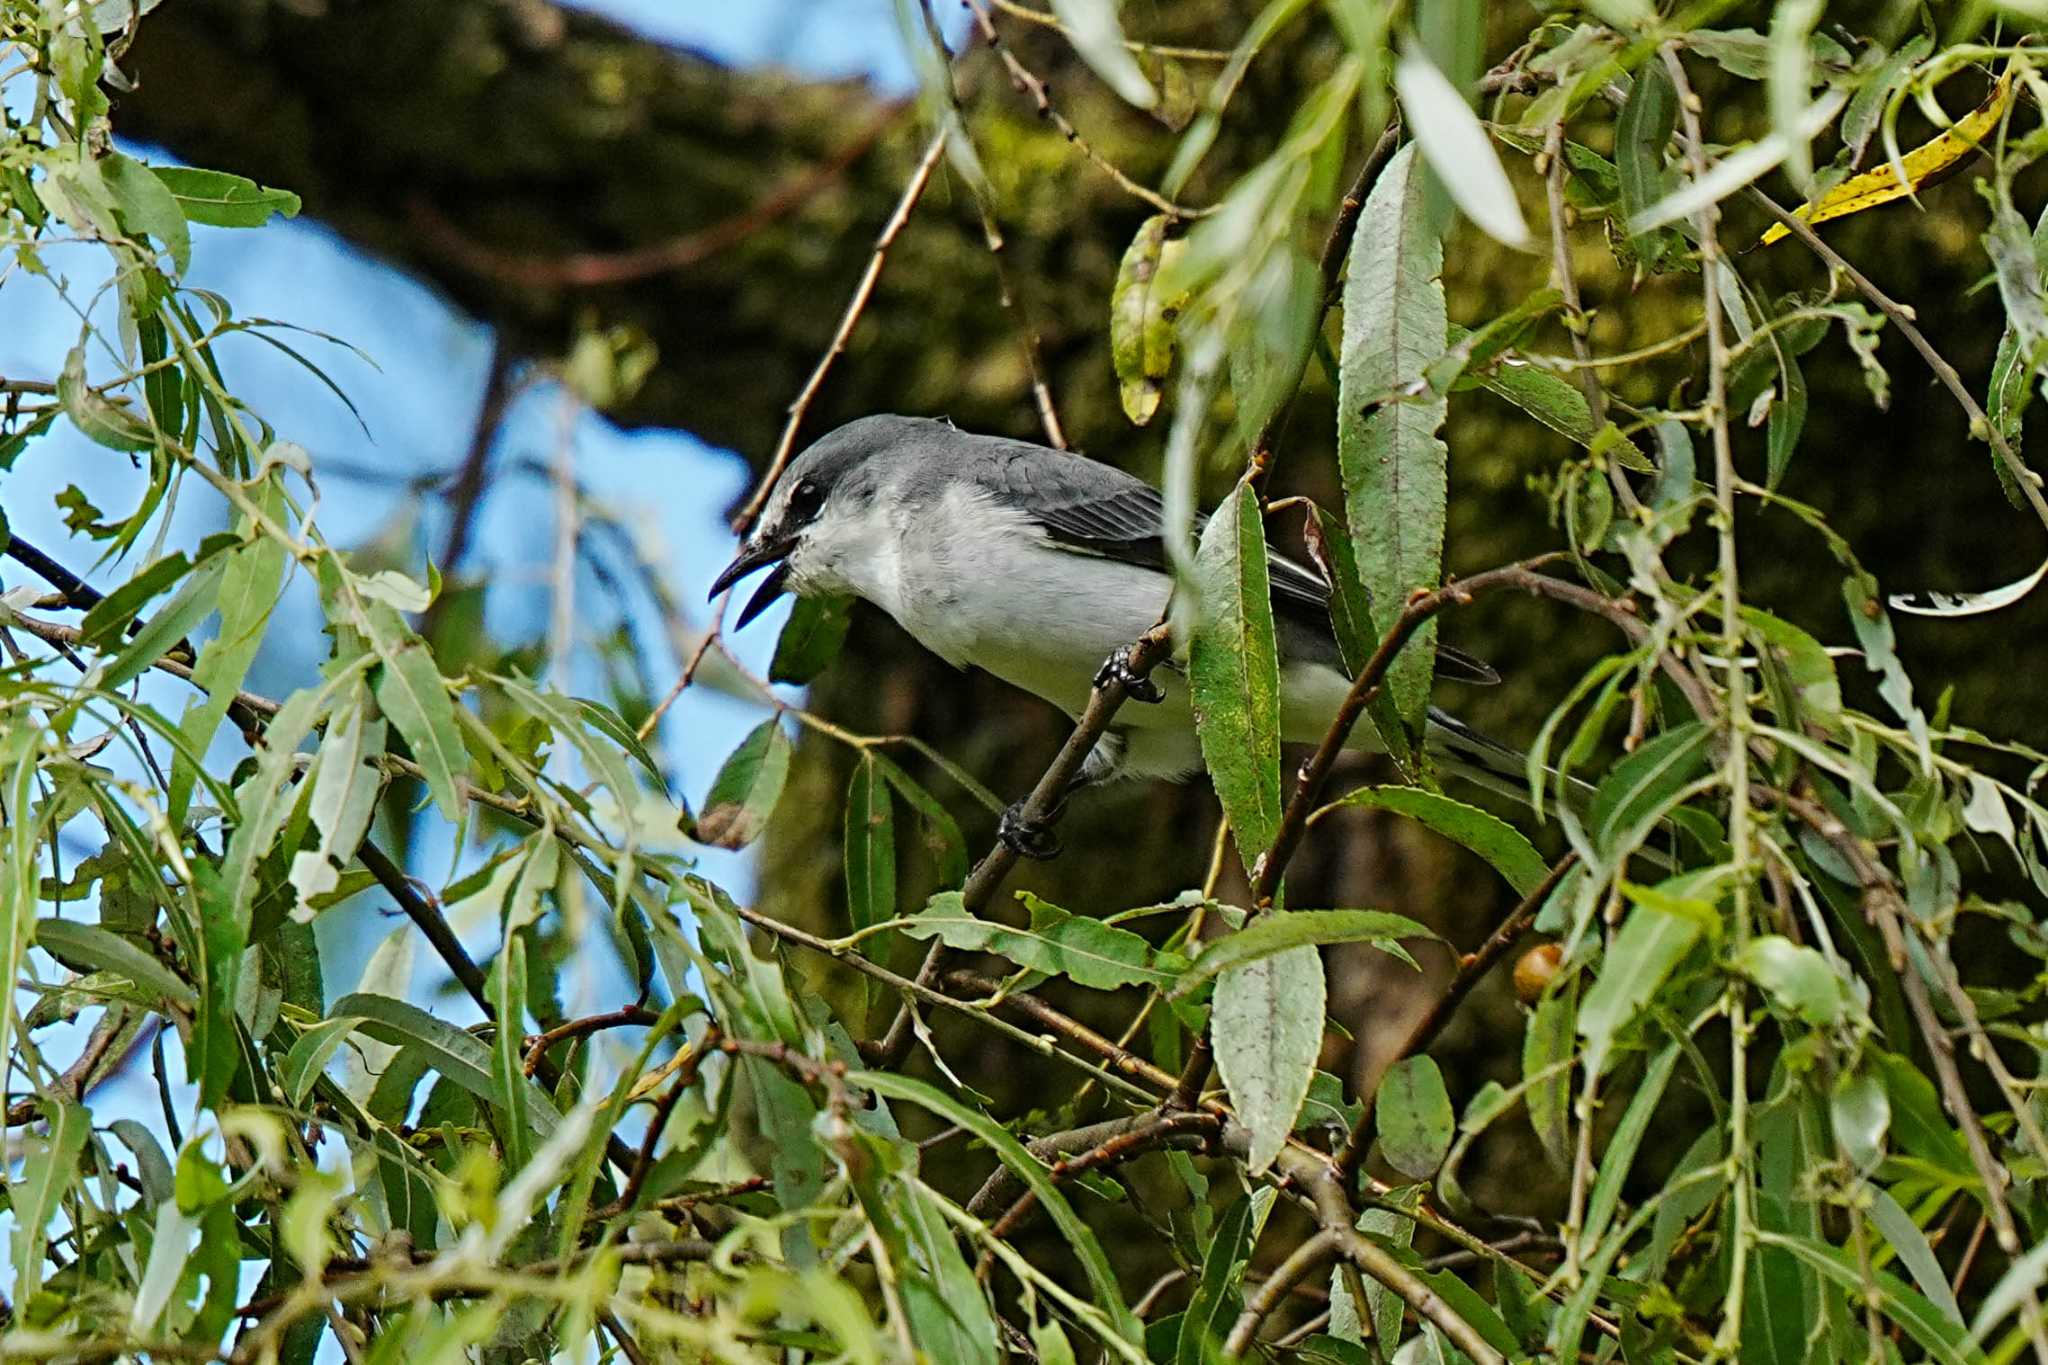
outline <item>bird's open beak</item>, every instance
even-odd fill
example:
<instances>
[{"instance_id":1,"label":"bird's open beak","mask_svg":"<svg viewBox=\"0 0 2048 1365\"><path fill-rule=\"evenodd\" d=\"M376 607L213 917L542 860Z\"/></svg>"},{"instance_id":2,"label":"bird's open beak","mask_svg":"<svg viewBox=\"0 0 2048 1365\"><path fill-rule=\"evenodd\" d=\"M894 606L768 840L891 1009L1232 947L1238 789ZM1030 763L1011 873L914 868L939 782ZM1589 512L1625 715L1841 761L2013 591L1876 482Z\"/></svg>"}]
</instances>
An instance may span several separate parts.
<instances>
[{"instance_id":1,"label":"bird's open beak","mask_svg":"<svg viewBox=\"0 0 2048 1365\"><path fill-rule=\"evenodd\" d=\"M760 584L737 617L735 628L743 628L785 592L789 569L786 558L796 546L793 538L744 544L739 552L712 583L708 598L714 598L748 574L766 565L775 564L774 569Z\"/></svg>"}]
</instances>

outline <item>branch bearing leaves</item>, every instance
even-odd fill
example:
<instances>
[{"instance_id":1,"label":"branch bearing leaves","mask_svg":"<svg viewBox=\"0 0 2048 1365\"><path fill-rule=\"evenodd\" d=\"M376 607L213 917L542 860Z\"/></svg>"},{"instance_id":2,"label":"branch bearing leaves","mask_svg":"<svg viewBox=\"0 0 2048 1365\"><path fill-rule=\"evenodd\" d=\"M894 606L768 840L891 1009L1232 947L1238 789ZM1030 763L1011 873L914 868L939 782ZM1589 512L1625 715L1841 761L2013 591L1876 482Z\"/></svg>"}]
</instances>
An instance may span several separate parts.
<instances>
[{"instance_id":1,"label":"branch bearing leaves","mask_svg":"<svg viewBox=\"0 0 2048 1365\"><path fill-rule=\"evenodd\" d=\"M1703 906L1707 903L1690 899L1687 893L1698 889L1703 879L1695 874L1672 879L1655 889L1660 896L1632 896L1637 902L1605 953L1600 974L1586 992L1578 1012L1577 1028L1586 1045L1584 1062L1588 1075L1598 1075L1616 1037L1637 1015L1702 933L1701 921L1692 914L1672 912L1675 905Z\"/></svg>"},{"instance_id":2,"label":"branch bearing leaves","mask_svg":"<svg viewBox=\"0 0 2048 1365\"><path fill-rule=\"evenodd\" d=\"M1526 249L1532 241L1514 192L1491 141L1462 92L1419 50L1409 49L1398 58L1392 77L1406 114L1406 121L1430 167L1457 205L1476 226L1507 246Z\"/></svg>"},{"instance_id":3,"label":"branch bearing leaves","mask_svg":"<svg viewBox=\"0 0 2048 1365\"><path fill-rule=\"evenodd\" d=\"M1277 652L1264 535L1256 489L1243 481L1205 525L1194 564L1201 608L1190 652L1190 690L1203 754L1244 864L1249 870L1271 845L1280 821L1280 703Z\"/></svg>"},{"instance_id":4,"label":"branch bearing leaves","mask_svg":"<svg viewBox=\"0 0 2048 1365\"><path fill-rule=\"evenodd\" d=\"M1413 819L1486 859L1519 894L1528 895L1548 876L1547 863L1525 836L1497 817L1482 809L1422 788L1406 786L1362 787L1347 793L1332 805L1388 810Z\"/></svg>"},{"instance_id":5,"label":"branch bearing leaves","mask_svg":"<svg viewBox=\"0 0 2048 1365\"><path fill-rule=\"evenodd\" d=\"M810 683L837 658L849 629L851 598L798 597L782 630L768 671L771 682L802 686Z\"/></svg>"},{"instance_id":6,"label":"branch bearing leaves","mask_svg":"<svg viewBox=\"0 0 2048 1365\"><path fill-rule=\"evenodd\" d=\"M501 1109L508 1109L509 1094L494 1074L491 1048L473 1035L404 1000L381 994L358 992L343 997L331 1008L330 1019L359 1017L358 1031L376 1040L395 1046L417 1048L433 1070L468 1092ZM521 1075L518 1079L528 1130L543 1141L553 1135L561 1119L550 1097L532 1080Z\"/></svg>"},{"instance_id":7,"label":"branch bearing leaves","mask_svg":"<svg viewBox=\"0 0 2048 1365\"><path fill-rule=\"evenodd\" d=\"M1252 1135L1246 1169L1254 1176L1265 1172L1285 1144L1312 1081L1323 1039L1327 987L1320 953L1315 946L1299 946L1238 964L1220 975L1212 1004L1210 1034L1218 1068L1239 1117ZM1297 918L1299 911L1265 917L1270 921Z\"/></svg>"},{"instance_id":8,"label":"branch bearing leaves","mask_svg":"<svg viewBox=\"0 0 2048 1365\"><path fill-rule=\"evenodd\" d=\"M1378 1086L1374 1117L1381 1153L1394 1168L1413 1180L1426 1180L1439 1168L1449 1151L1455 1130L1455 1115L1441 1072L1435 1060L1425 1055L1402 1058L1387 1069Z\"/></svg>"},{"instance_id":9,"label":"branch bearing leaves","mask_svg":"<svg viewBox=\"0 0 2048 1365\"><path fill-rule=\"evenodd\" d=\"M1044 1166L996 1121L920 1081L890 1073L857 1070L846 1075L846 1082L888 1098L916 1103L945 1121L967 1129L1025 1182L1073 1248L1100 1305L1123 1341L1135 1346L1143 1341L1143 1331L1128 1307L1098 1240L1050 1179Z\"/></svg>"},{"instance_id":10,"label":"branch bearing leaves","mask_svg":"<svg viewBox=\"0 0 2048 1365\"><path fill-rule=\"evenodd\" d=\"M1346 497L1346 516L1358 553L1360 573L1382 632L1414 590L1435 588L1440 577L1447 476L1447 449L1437 435L1446 415L1446 400L1419 383L1426 368L1444 350L1448 321L1441 282L1442 244L1427 220L1423 166L1412 145L1395 154L1367 199L1353 236L1345 291L1338 423L1339 457ZM1420 725L1434 669L1435 622L1425 623L1389 670L1388 685L1404 723L1414 732Z\"/></svg>"},{"instance_id":11,"label":"branch bearing leaves","mask_svg":"<svg viewBox=\"0 0 2048 1365\"><path fill-rule=\"evenodd\" d=\"M1164 991L1174 987L1187 967L1186 960L1173 953L1157 953L1143 937L1089 917L1072 914L1025 892L1020 895L1031 915L1030 927L1022 929L976 918L965 911L960 892L948 891L934 896L924 911L905 922L901 930L912 939L924 940L936 937L950 948L997 953L1027 970L1065 976L1084 987L1107 990L1131 984Z\"/></svg>"},{"instance_id":12,"label":"branch bearing leaves","mask_svg":"<svg viewBox=\"0 0 2048 1365\"><path fill-rule=\"evenodd\" d=\"M754 728L724 762L713 781L696 824L695 837L701 842L728 849L740 849L760 835L781 795L788 773L792 746L777 717L771 717Z\"/></svg>"}]
</instances>

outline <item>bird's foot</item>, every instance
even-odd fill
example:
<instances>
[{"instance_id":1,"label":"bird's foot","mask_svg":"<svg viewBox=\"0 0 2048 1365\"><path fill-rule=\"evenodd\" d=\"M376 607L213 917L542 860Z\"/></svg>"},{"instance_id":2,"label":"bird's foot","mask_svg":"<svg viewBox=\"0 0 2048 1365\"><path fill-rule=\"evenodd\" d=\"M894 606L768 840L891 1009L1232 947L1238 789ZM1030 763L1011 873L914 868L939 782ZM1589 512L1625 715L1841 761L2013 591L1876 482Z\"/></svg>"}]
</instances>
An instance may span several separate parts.
<instances>
[{"instance_id":1,"label":"bird's foot","mask_svg":"<svg viewBox=\"0 0 2048 1365\"><path fill-rule=\"evenodd\" d=\"M1101 688L1113 681L1121 684L1130 699L1154 705L1165 700L1164 689L1149 677L1136 671L1131 665L1131 646L1125 645L1115 648L1094 678L1094 687Z\"/></svg>"},{"instance_id":2,"label":"bird's foot","mask_svg":"<svg viewBox=\"0 0 2048 1365\"><path fill-rule=\"evenodd\" d=\"M1063 847L1049 824L1028 820L1024 813L1025 803L1019 802L1006 808L998 820L997 837L1009 849L1020 856L1035 860L1047 860L1057 856Z\"/></svg>"}]
</instances>

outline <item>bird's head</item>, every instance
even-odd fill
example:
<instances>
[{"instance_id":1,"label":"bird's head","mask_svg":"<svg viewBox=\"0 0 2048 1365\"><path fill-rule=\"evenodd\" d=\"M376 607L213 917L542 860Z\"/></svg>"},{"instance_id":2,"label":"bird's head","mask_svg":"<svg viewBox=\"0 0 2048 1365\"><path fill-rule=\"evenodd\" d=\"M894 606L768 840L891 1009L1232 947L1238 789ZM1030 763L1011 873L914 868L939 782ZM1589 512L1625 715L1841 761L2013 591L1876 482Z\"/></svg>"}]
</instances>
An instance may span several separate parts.
<instances>
[{"instance_id":1,"label":"bird's head","mask_svg":"<svg viewBox=\"0 0 2048 1365\"><path fill-rule=\"evenodd\" d=\"M889 457L907 452L921 440L952 431L951 425L932 419L885 415L858 419L823 436L790 462L775 484L752 533L710 587L713 598L753 571L774 565L737 617L735 627L743 627L786 591L802 596L832 594L864 595L866 572L889 551L888 538L895 534L890 496L893 470L903 462Z\"/></svg>"}]
</instances>

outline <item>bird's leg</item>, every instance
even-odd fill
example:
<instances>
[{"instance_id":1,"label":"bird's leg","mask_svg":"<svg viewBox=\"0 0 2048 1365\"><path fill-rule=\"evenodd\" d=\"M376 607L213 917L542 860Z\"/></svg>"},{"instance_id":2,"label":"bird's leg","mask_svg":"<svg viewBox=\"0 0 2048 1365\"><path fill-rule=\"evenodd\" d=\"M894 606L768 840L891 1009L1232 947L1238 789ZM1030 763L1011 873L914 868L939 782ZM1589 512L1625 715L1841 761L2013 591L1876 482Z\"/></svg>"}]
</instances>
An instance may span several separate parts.
<instances>
[{"instance_id":1,"label":"bird's leg","mask_svg":"<svg viewBox=\"0 0 2048 1365\"><path fill-rule=\"evenodd\" d=\"M1121 765L1125 742L1122 733L1111 731L1101 736L1044 821L1031 821L1026 814L1028 799L1013 803L1002 812L997 827L998 839L1018 855L1036 860L1047 860L1057 856L1063 848L1052 827L1074 793L1115 776Z\"/></svg>"},{"instance_id":2,"label":"bird's leg","mask_svg":"<svg viewBox=\"0 0 2048 1365\"><path fill-rule=\"evenodd\" d=\"M1164 689L1149 677L1134 670L1130 665L1131 649L1130 645L1121 645L1112 651L1094 678L1094 687L1101 688L1113 681L1121 683L1129 699L1148 704L1155 704L1165 701Z\"/></svg>"},{"instance_id":3,"label":"bird's leg","mask_svg":"<svg viewBox=\"0 0 2048 1365\"><path fill-rule=\"evenodd\" d=\"M1025 813L1027 801L1018 801L1005 808L1000 815L996 833L1000 842L1021 857L1037 860L1048 860L1057 856L1063 847L1052 827L1052 819L1041 822L1029 820Z\"/></svg>"}]
</instances>

